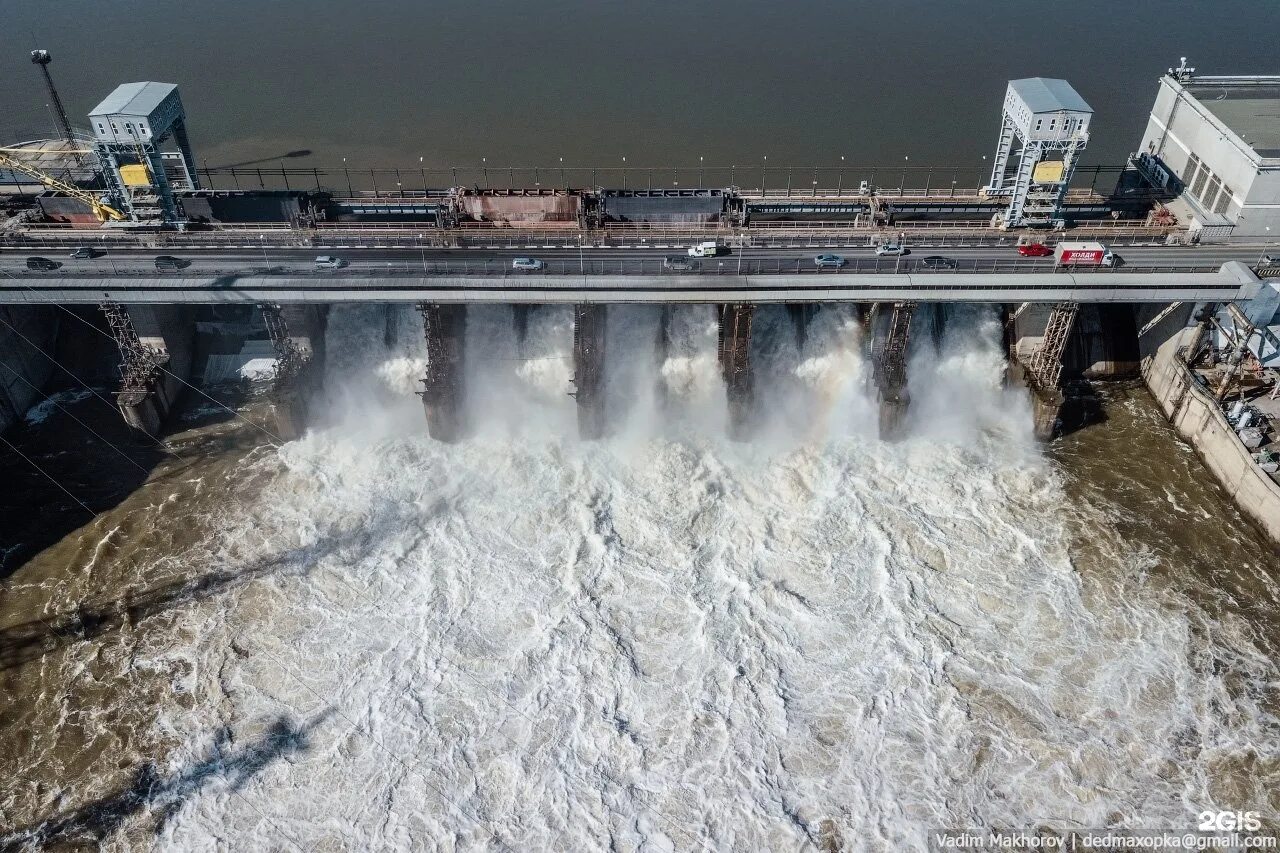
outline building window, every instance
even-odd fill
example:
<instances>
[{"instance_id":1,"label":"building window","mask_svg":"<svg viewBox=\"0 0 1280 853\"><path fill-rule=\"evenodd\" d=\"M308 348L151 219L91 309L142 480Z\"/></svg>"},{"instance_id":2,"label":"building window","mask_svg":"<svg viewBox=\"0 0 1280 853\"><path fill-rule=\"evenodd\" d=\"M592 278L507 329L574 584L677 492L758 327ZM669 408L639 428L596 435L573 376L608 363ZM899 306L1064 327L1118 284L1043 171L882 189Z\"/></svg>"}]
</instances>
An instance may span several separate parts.
<instances>
[{"instance_id":1,"label":"building window","mask_svg":"<svg viewBox=\"0 0 1280 853\"><path fill-rule=\"evenodd\" d=\"M1200 168L1194 182L1191 186L1191 194L1197 198L1202 198L1207 183L1211 175L1210 171L1206 168Z\"/></svg>"},{"instance_id":2,"label":"building window","mask_svg":"<svg viewBox=\"0 0 1280 853\"><path fill-rule=\"evenodd\" d=\"M1223 184L1220 192L1212 207L1212 211L1217 214L1225 215L1232 199L1233 193L1227 185Z\"/></svg>"},{"instance_id":3,"label":"building window","mask_svg":"<svg viewBox=\"0 0 1280 853\"><path fill-rule=\"evenodd\" d=\"M1035 131L1040 131L1042 127L1043 121L1042 119L1037 119L1035 126Z\"/></svg>"},{"instance_id":4,"label":"building window","mask_svg":"<svg viewBox=\"0 0 1280 853\"><path fill-rule=\"evenodd\" d=\"M1206 186L1203 194L1199 198L1203 206L1207 209L1211 209L1222 186L1221 182L1216 176L1210 175L1210 178Z\"/></svg>"},{"instance_id":5,"label":"building window","mask_svg":"<svg viewBox=\"0 0 1280 853\"><path fill-rule=\"evenodd\" d=\"M1052 131L1056 129L1056 118L1050 121L1050 125L1049 127L1050 131Z\"/></svg>"}]
</instances>

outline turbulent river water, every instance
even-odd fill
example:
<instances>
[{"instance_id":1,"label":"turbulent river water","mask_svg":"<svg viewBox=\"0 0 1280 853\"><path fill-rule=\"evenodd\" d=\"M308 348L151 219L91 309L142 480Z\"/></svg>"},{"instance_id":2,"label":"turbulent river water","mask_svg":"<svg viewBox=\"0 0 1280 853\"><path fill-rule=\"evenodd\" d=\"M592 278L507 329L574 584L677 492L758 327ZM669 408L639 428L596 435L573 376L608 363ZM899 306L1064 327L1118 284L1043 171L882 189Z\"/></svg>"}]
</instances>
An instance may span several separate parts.
<instances>
[{"instance_id":1,"label":"turbulent river water","mask_svg":"<svg viewBox=\"0 0 1280 853\"><path fill-rule=\"evenodd\" d=\"M329 422L295 442L216 452L153 482L10 577L4 624L124 599L122 618L8 661L3 737L0 848L102 838L108 850L923 850L941 828L1193 827L1200 809L1280 810L1280 589L1275 551L1234 511L1138 387L1106 392L1108 420L1044 448L1033 440L1026 398L1004 387L998 320L984 309L954 309L938 339L917 335L906 438L878 441L854 314L824 306L801 346L783 308L761 308L756 323L756 440L729 442L711 307L675 308L671 349L657 358L657 309L611 307L607 359L614 435L597 444L576 441L569 309L537 308L517 342L509 307L472 307L468 323L471 438L454 446L428 439L416 391L424 354L414 312L336 306L328 327Z\"/></svg>"}]
</instances>

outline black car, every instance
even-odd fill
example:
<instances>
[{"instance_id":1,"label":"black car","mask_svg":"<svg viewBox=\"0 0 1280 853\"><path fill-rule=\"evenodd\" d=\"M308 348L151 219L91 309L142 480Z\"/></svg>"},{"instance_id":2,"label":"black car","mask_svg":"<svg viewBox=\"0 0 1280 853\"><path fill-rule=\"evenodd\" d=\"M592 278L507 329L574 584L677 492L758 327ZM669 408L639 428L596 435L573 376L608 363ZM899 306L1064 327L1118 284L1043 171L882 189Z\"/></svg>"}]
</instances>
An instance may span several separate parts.
<instances>
[{"instance_id":1,"label":"black car","mask_svg":"<svg viewBox=\"0 0 1280 853\"><path fill-rule=\"evenodd\" d=\"M923 258L919 262L920 266L929 269L956 269L958 266L958 261L954 259L942 256L928 256Z\"/></svg>"},{"instance_id":2,"label":"black car","mask_svg":"<svg viewBox=\"0 0 1280 853\"><path fill-rule=\"evenodd\" d=\"M669 256L664 259L664 269L675 271L693 271L699 268L698 262L686 256Z\"/></svg>"},{"instance_id":3,"label":"black car","mask_svg":"<svg viewBox=\"0 0 1280 853\"><path fill-rule=\"evenodd\" d=\"M29 257L26 261L26 266L28 270L45 271L52 271L58 269L62 264L47 258L41 257Z\"/></svg>"},{"instance_id":4,"label":"black car","mask_svg":"<svg viewBox=\"0 0 1280 853\"><path fill-rule=\"evenodd\" d=\"M73 259L93 259L99 256L99 250L91 247L77 247L70 253L69 257Z\"/></svg>"},{"instance_id":5,"label":"black car","mask_svg":"<svg viewBox=\"0 0 1280 853\"><path fill-rule=\"evenodd\" d=\"M180 258L166 255L167 256L157 256L154 260L155 268L161 271L182 269L190 265L190 262Z\"/></svg>"}]
</instances>

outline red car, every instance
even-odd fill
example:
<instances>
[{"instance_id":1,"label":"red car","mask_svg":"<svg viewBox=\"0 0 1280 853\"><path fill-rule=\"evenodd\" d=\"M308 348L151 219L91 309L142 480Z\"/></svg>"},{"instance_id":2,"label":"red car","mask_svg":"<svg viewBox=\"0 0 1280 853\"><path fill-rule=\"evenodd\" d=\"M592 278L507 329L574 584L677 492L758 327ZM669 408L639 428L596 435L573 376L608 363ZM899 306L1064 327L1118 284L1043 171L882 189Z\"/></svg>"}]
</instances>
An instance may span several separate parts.
<instances>
[{"instance_id":1,"label":"red car","mask_svg":"<svg viewBox=\"0 0 1280 853\"><path fill-rule=\"evenodd\" d=\"M1019 245L1017 249L1020 255L1030 257L1044 257L1052 255L1055 250L1041 243L1029 243L1027 244Z\"/></svg>"}]
</instances>

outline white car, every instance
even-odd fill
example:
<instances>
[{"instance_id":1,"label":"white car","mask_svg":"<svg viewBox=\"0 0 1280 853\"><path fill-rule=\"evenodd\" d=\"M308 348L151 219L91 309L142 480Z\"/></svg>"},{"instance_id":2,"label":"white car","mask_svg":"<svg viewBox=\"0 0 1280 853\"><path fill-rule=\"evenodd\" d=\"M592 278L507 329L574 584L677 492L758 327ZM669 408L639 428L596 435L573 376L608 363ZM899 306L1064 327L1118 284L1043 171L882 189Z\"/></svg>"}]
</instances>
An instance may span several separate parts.
<instances>
[{"instance_id":1,"label":"white car","mask_svg":"<svg viewBox=\"0 0 1280 853\"><path fill-rule=\"evenodd\" d=\"M315 267L319 269L337 269L346 266L346 261L338 257L334 256L323 255L315 257Z\"/></svg>"},{"instance_id":2,"label":"white car","mask_svg":"<svg viewBox=\"0 0 1280 853\"><path fill-rule=\"evenodd\" d=\"M538 271L545 268L545 263L541 260L535 258L523 257L518 257L512 260L512 269L522 271Z\"/></svg>"},{"instance_id":3,"label":"white car","mask_svg":"<svg viewBox=\"0 0 1280 853\"><path fill-rule=\"evenodd\" d=\"M1269 253L1261 255L1260 265L1265 266L1280 266L1280 253Z\"/></svg>"},{"instance_id":4,"label":"white car","mask_svg":"<svg viewBox=\"0 0 1280 853\"><path fill-rule=\"evenodd\" d=\"M876 247L875 252L876 256L901 256L909 254L909 249L898 243L886 243Z\"/></svg>"}]
</instances>

